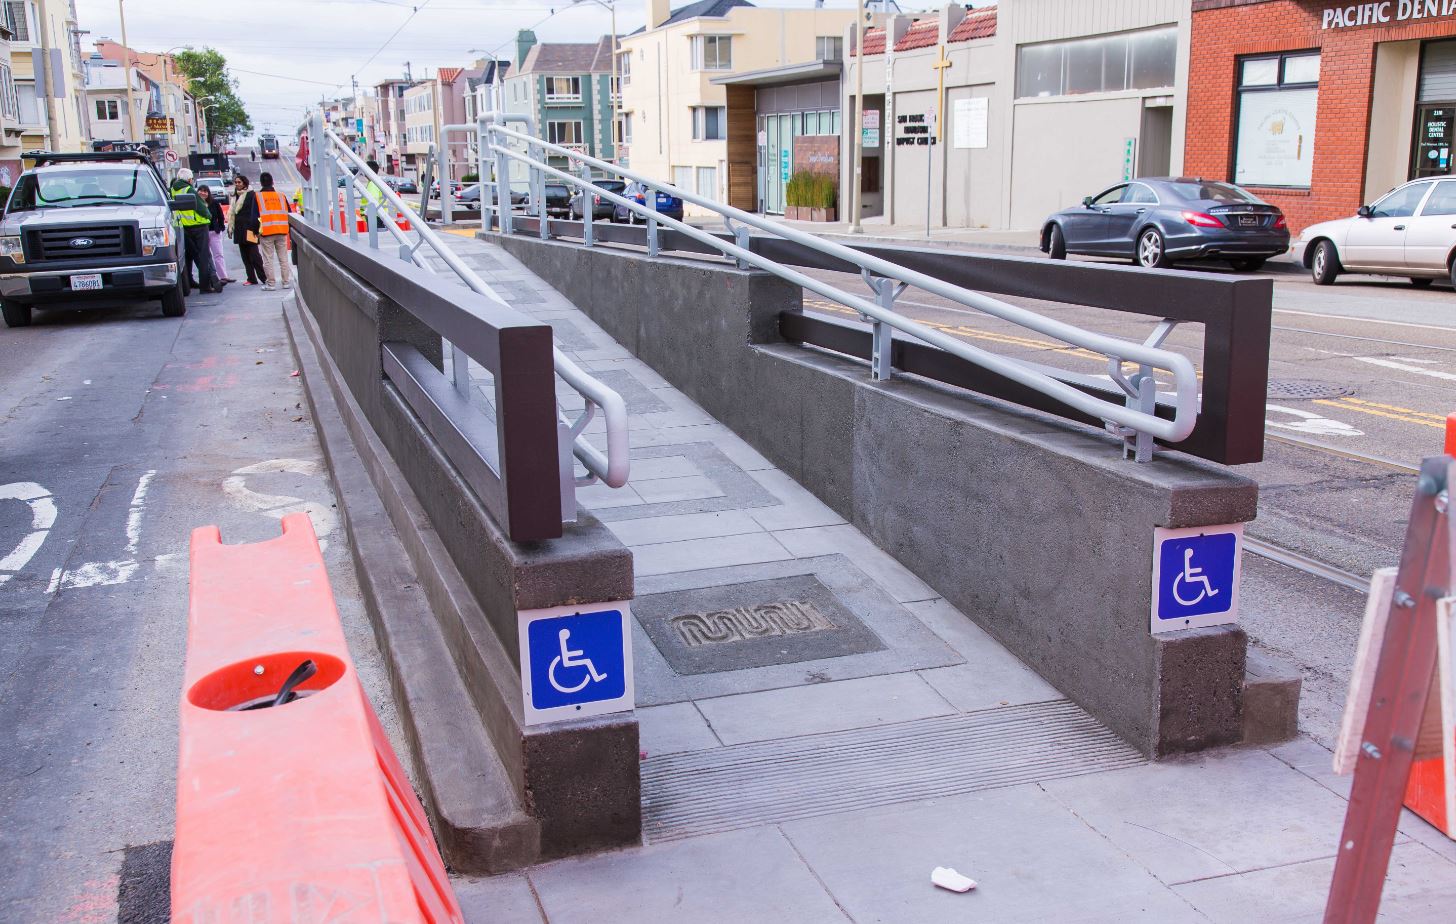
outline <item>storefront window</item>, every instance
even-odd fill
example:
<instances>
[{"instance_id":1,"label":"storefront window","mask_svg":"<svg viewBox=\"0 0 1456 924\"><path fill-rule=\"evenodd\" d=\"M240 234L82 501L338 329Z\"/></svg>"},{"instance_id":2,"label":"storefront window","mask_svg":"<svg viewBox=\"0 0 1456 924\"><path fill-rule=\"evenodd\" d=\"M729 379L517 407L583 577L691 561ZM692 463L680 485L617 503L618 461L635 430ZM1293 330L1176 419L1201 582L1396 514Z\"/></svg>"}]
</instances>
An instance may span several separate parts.
<instances>
[{"instance_id":1,"label":"storefront window","mask_svg":"<svg viewBox=\"0 0 1456 924\"><path fill-rule=\"evenodd\" d=\"M1175 84L1177 37L1176 28L1166 27L1132 32L1022 46L1018 47L1017 98L1040 97L1171 87Z\"/></svg>"},{"instance_id":2,"label":"storefront window","mask_svg":"<svg viewBox=\"0 0 1456 924\"><path fill-rule=\"evenodd\" d=\"M1318 89L1319 53L1302 52L1245 59L1240 62L1239 107L1234 175L1234 182L1242 185L1308 188L1311 183Z\"/></svg>"}]
</instances>

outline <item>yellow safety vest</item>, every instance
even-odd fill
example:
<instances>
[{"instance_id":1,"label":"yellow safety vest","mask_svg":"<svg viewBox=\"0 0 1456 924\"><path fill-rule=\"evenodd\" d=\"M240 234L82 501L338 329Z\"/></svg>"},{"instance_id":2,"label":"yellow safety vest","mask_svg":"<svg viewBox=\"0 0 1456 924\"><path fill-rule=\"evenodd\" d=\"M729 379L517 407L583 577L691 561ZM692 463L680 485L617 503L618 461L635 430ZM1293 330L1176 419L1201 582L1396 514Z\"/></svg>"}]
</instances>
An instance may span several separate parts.
<instances>
[{"instance_id":1,"label":"yellow safety vest","mask_svg":"<svg viewBox=\"0 0 1456 924\"><path fill-rule=\"evenodd\" d=\"M176 212L178 219L183 226L210 225L210 218L194 210ZM180 188L171 190L170 197L174 199L178 194L189 194L196 195L194 188L188 184Z\"/></svg>"}]
</instances>

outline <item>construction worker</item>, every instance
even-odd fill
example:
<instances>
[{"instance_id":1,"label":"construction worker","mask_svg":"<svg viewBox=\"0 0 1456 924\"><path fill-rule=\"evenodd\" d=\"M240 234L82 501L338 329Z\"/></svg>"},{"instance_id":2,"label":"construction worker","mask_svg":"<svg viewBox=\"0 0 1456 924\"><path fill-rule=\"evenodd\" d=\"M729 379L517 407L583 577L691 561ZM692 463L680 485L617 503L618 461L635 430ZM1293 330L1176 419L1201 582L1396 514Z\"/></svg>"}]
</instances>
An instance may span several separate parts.
<instances>
[{"instance_id":1,"label":"construction worker","mask_svg":"<svg viewBox=\"0 0 1456 924\"><path fill-rule=\"evenodd\" d=\"M180 169L170 185L171 198L181 195L192 195L198 199L195 209L175 213L183 229L184 239L185 263L177 268L183 273L190 273L192 266L196 267L200 291L204 293L220 293L223 287L214 270L208 234L211 223L211 214L206 203L197 194L192 184L193 172L185 167Z\"/></svg>"},{"instance_id":2,"label":"construction worker","mask_svg":"<svg viewBox=\"0 0 1456 924\"><path fill-rule=\"evenodd\" d=\"M367 204L374 204L377 210L377 216L376 221L380 228L384 227L384 221L388 215L388 207L383 192L376 182L371 178L367 184L364 193L364 200L360 203L358 211L361 216L366 215ZM378 161L371 159L365 163L371 173L377 175L380 168Z\"/></svg>"},{"instance_id":3,"label":"construction worker","mask_svg":"<svg viewBox=\"0 0 1456 924\"><path fill-rule=\"evenodd\" d=\"M272 174L264 171L260 176L260 189L256 195L259 215L260 248L267 273L264 289L291 288L291 269L287 249L289 226L288 216L290 208L288 199L275 189Z\"/></svg>"}]
</instances>

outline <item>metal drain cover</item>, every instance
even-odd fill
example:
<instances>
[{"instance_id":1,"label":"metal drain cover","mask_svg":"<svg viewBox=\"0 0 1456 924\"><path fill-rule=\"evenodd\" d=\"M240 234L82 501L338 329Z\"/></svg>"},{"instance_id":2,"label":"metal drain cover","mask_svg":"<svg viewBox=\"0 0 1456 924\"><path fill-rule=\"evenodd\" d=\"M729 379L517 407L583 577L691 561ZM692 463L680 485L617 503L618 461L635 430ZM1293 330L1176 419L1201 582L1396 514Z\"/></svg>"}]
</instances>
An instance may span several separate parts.
<instances>
[{"instance_id":1,"label":"metal drain cover","mask_svg":"<svg viewBox=\"0 0 1456 924\"><path fill-rule=\"evenodd\" d=\"M1306 380L1270 380L1267 387L1267 398L1317 399L1331 399L1354 394L1354 388L1331 383Z\"/></svg>"}]
</instances>

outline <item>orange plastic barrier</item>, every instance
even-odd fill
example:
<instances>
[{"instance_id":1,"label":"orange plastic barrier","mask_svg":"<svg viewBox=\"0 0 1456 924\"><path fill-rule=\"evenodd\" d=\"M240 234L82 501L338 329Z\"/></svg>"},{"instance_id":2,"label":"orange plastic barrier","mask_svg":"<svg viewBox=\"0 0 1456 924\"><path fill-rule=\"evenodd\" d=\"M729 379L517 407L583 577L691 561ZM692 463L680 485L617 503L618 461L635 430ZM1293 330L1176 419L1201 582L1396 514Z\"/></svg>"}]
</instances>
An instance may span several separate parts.
<instances>
[{"instance_id":1,"label":"orange plastic barrier","mask_svg":"<svg viewBox=\"0 0 1456 924\"><path fill-rule=\"evenodd\" d=\"M1445 443L1444 450L1445 454L1451 456L1456 457L1456 413L1451 413L1447 418Z\"/></svg>"},{"instance_id":2,"label":"orange plastic barrier","mask_svg":"<svg viewBox=\"0 0 1456 924\"><path fill-rule=\"evenodd\" d=\"M215 525L192 532L189 634L180 717L177 817L171 881L172 919L177 922L332 920L394 922L462 922L462 917L423 811L364 694L348 652L319 547L306 513L284 517L281 537L253 544L223 545Z\"/></svg>"},{"instance_id":3,"label":"orange plastic barrier","mask_svg":"<svg viewBox=\"0 0 1456 924\"><path fill-rule=\"evenodd\" d=\"M338 225L335 224L334 214L330 213L330 230L341 229L341 233L347 233L348 224L347 209L342 207L338 211ZM356 226L359 233L364 234L369 230L366 218L360 215L356 215ZM397 227L403 231L411 231L411 225L407 218L401 217L395 221Z\"/></svg>"}]
</instances>

